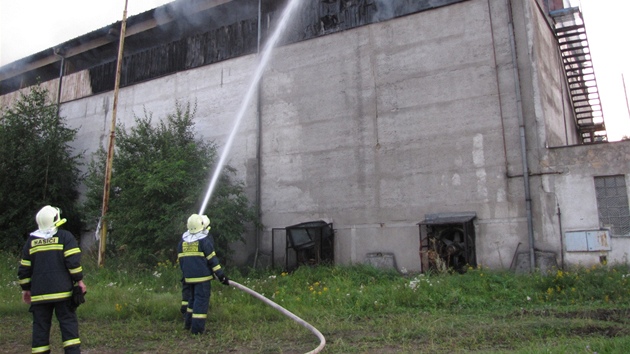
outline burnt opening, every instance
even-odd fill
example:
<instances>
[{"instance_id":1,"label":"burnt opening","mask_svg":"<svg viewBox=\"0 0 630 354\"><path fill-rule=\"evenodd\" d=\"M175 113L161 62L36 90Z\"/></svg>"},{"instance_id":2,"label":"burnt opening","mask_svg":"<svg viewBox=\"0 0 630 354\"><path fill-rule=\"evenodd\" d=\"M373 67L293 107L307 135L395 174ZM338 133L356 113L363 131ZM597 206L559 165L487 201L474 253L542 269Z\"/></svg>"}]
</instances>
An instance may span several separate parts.
<instances>
[{"instance_id":1,"label":"burnt opening","mask_svg":"<svg viewBox=\"0 0 630 354\"><path fill-rule=\"evenodd\" d=\"M420 228L420 257L423 271L443 271L451 269L460 273L465 273L468 267L476 267L475 232L473 221L476 217L476 213L472 212L465 212L461 213L451 213L429 214L425 216L425 220L419 224ZM423 226L425 237L423 238Z\"/></svg>"},{"instance_id":2,"label":"burnt opening","mask_svg":"<svg viewBox=\"0 0 630 354\"><path fill-rule=\"evenodd\" d=\"M258 0L234 0L215 6L208 6L209 0L189 0L174 2L128 18L127 31L131 30L135 25L144 26L158 19L161 24L137 32L125 38L123 63L120 86L123 87L177 72L256 52L258 36ZM57 48L62 50L55 54L52 48L37 53L0 68L0 75L6 75L0 82L0 96L39 83L59 78L61 61L57 54L61 55L63 51L76 53L65 58L64 76L89 69L92 95L111 90L114 86L120 21L61 44ZM278 45L284 45L338 32L357 27L463 1L457 0L410 1L405 0L324 0L320 2L307 2L301 5L299 14L292 22ZM286 0L261 0L261 44L263 45L284 7ZM49 64L33 68L20 74L10 73L40 61L46 61L56 58ZM101 43L94 46L90 43Z\"/></svg>"}]
</instances>

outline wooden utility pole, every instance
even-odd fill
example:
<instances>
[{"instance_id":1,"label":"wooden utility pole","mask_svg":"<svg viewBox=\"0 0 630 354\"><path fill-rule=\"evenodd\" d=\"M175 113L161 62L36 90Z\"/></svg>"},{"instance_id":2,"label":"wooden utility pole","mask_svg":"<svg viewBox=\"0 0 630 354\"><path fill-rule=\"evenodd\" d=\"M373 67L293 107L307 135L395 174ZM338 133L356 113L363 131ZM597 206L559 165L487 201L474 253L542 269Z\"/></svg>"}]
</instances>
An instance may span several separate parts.
<instances>
[{"instance_id":1,"label":"wooden utility pole","mask_svg":"<svg viewBox=\"0 0 630 354\"><path fill-rule=\"evenodd\" d=\"M118 102L118 96L122 66L127 14L127 8L128 0L125 0L125 4L121 26L115 81L112 116L106 166L104 186L102 206L102 212L100 222L101 227L100 234L99 246L98 263L99 267L103 267L106 247L107 225L106 214L108 210L109 197L110 193L110 187L115 138L116 118Z\"/></svg>"}]
</instances>

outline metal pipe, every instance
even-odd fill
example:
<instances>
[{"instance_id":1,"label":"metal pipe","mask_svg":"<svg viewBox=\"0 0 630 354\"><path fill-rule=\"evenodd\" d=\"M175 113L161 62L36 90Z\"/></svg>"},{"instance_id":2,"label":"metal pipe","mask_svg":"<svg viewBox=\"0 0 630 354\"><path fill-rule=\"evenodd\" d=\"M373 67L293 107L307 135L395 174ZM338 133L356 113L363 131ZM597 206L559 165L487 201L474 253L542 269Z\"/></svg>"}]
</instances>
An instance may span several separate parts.
<instances>
[{"instance_id":1,"label":"metal pipe","mask_svg":"<svg viewBox=\"0 0 630 354\"><path fill-rule=\"evenodd\" d=\"M287 310L281 306L272 301L258 293L230 279L229 285L247 293L255 297L264 302L268 305L272 307L310 331L320 340L320 344L313 350L306 353L307 354L315 354L320 352L324 347L326 343L325 338L320 331L302 319Z\"/></svg>"},{"instance_id":2,"label":"metal pipe","mask_svg":"<svg viewBox=\"0 0 630 354\"><path fill-rule=\"evenodd\" d=\"M128 0L125 0L125 4L121 26L119 46L117 61L117 65L115 81L112 117L110 131L110 136L107 156L104 187L101 219L101 236L99 242L98 264L100 268L104 266L104 258L106 246L107 222L105 218L108 210L108 205L109 199L113 157L114 151L115 136L116 118L118 102L118 96L123 57L124 43L126 28L127 8Z\"/></svg>"},{"instance_id":3,"label":"metal pipe","mask_svg":"<svg viewBox=\"0 0 630 354\"><path fill-rule=\"evenodd\" d=\"M515 83L515 92L517 100L517 112L519 128L519 133L523 174L527 221L529 243L530 255L530 271L535 272L535 257L534 236L531 204L531 191L529 181L529 170L527 158L527 146L523 113L522 99L520 87L520 79L518 71L518 67L514 27L511 0L506 0L508 12L508 27L510 40L514 79Z\"/></svg>"},{"instance_id":4,"label":"metal pipe","mask_svg":"<svg viewBox=\"0 0 630 354\"><path fill-rule=\"evenodd\" d=\"M557 214L559 227L560 237L560 243L561 249L560 247L561 257L561 269L563 269L564 271L565 266L565 262L564 257L565 253L564 248L563 235L563 231L561 217L561 211L558 201L557 204Z\"/></svg>"},{"instance_id":5,"label":"metal pipe","mask_svg":"<svg viewBox=\"0 0 630 354\"><path fill-rule=\"evenodd\" d=\"M260 187L262 184L260 174L262 170L262 123L262 115L260 105L260 89L261 85L259 80L258 82L256 96L256 121L258 125L256 135L256 220L260 223L261 211L260 213L261 193ZM262 7L262 0L258 0L258 37L256 45L256 52L260 54L260 31L262 27L261 21ZM256 249L254 252L254 268L255 270L258 263L258 254L260 251L260 227L256 224Z\"/></svg>"},{"instance_id":6,"label":"metal pipe","mask_svg":"<svg viewBox=\"0 0 630 354\"><path fill-rule=\"evenodd\" d=\"M507 150L506 137L506 133L504 121L503 102L501 94L501 88L499 75L499 71L497 62L496 47L496 43L493 28L493 21L491 3L490 5L491 0L487 0L487 5L489 16L489 28L491 36L493 51L493 68L495 73L495 77L497 92L499 115L501 126L503 149L503 159L506 175L509 175L509 164Z\"/></svg>"},{"instance_id":7,"label":"metal pipe","mask_svg":"<svg viewBox=\"0 0 630 354\"><path fill-rule=\"evenodd\" d=\"M261 101L261 85L262 77L257 86L257 139L256 162L257 166L256 177L256 210L257 220L260 221L261 217L261 189L262 151L261 153L262 145L262 124ZM255 234L255 243L256 245L253 266L254 270L257 265L260 243L260 226L255 225L256 229ZM260 53L261 35L261 12L262 14L261 5L261 0L259 0L258 5L257 53Z\"/></svg>"}]
</instances>

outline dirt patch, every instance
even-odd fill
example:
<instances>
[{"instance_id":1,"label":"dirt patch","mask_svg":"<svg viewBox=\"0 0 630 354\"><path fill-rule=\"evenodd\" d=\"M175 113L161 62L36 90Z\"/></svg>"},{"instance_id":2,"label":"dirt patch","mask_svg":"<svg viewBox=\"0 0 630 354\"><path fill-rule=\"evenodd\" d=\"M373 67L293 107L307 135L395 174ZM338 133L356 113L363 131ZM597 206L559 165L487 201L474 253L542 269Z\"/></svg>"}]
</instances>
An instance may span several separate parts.
<instances>
[{"instance_id":1,"label":"dirt patch","mask_svg":"<svg viewBox=\"0 0 630 354\"><path fill-rule=\"evenodd\" d=\"M568 319L591 319L601 321L612 322L624 324L630 324L630 309L607 309L585 310L563 312L546 310L528 310L522 309L522 310L508 317L516 316L520 317L524 315L544 317L550 317Z\"/></svg>"}]
</instances>

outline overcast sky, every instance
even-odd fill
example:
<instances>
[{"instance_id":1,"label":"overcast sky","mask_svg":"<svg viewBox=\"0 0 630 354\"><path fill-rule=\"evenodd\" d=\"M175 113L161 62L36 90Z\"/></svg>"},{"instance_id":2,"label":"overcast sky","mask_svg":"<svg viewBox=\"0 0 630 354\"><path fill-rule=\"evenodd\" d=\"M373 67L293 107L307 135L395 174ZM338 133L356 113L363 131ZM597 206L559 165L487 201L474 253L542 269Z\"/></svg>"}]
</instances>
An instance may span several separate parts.
<instances>
[{"instance_id":1,"label":"overcast sky","mask_svg":"<svg viewBox=\"0 0 630 354\"><path fill-rule=\"evenodd\" d=\"M125 5L125 0L0 0L0 66L25 57L121 20ZM627 42L630 37L630 26L627 17L630 12L630 0L570 0L571 4L582 8L599 88L601 93L605 120L610 140L618 140L625 135L630 136L630 121L623 82L630 88L630 47ZM128 17L168 3L173 0L128 0Z\"/></svg>"},{"instance_id":2,"label":"overcast sky","mask_svg":"<svg viewBox=\"0 0 630 354\"><path fill-rule=\"evenodd\" d=\"M118 21L122 20L126 0L0 0L0 66L41 51ZM128 0L127 15L129 17L173 1L174 0Z\"/></svg>"}]
</instances>

